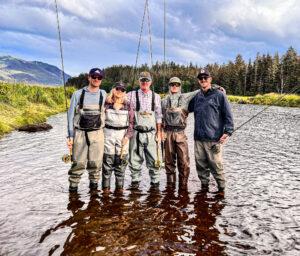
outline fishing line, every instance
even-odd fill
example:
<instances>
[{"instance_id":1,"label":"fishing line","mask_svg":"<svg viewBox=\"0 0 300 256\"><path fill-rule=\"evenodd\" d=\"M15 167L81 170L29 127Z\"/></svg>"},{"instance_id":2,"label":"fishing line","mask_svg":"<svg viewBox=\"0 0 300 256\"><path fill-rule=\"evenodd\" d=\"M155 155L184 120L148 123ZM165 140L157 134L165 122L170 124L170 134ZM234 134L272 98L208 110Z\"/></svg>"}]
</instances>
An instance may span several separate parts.
<instances>
[{"instance_id":1,"label":"fishing line","mask_svg":"<svg viewBox=\"0 0 300 256\"><path fill-rule=\"evenodd\" d=\"M60 53L61 65L61 75L64 89L65 103L66 110L67 116L67 125L68 135L68 139L70 139L70 135L69 130L70 132L69 119L68 106L67 99L67 95L65 77L64 66L63 49L62 45L61 32L59 19L58 10L57 0L54 0L55 4L56 16L57 25L58 37ZM72 161L72 151L71 148L69 154L64 154L62 157L62 161L66 163Z\"/></svg>"},{"instance_id":2,"label":"fishing line","mask_svg":"<svg viewBox=\"0 0 300 256\"><path fill-rule=\"evenodd\" d=\"M58 10L57 0L53 0L55 1L56 17L57 25L58 37L60 53L61 65L61 74L64 90L65 100L65 104L67 115L67 121L69 121L68 110L67 95L66 86L65 77L64 66L63 49L62 45L61 32L59 19ZM69 122L67 122L68 128L68 137L70 137L69 134Z\"/></svg>"},{"instance_id":3,"label":"fishing line","mask_svg":"<svg viewBox=\"0 0 300 256\"><path fill-rule=\"evenodd\" d=\"M300 87L298 86L294 88L285 94L281 95L273 104L273 105L269 105L264 108L253 116L239 126L235 129L234 130L232 133L232 134L234 133L240 129L255 118L259 115L265 111L276 103L283 99L283 98L289 94L291 94L296 93L299 89Z\"/></svg>"}]
</instances>

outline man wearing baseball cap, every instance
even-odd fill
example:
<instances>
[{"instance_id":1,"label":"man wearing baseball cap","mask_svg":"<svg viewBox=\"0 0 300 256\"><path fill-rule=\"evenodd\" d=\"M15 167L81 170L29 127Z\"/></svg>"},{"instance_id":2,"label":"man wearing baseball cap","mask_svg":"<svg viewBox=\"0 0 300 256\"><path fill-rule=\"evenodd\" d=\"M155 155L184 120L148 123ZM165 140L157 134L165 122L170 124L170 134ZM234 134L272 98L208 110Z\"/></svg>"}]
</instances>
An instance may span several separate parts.
<instances>
[{"instance_id":1,"label":"man wearing baseball cap","mask_svg":"<svg viewBox=\"0 0 300 256\"><path fill-rule=\"evenodd\" d=\"M176 158L177 160L177 167L179 174L179 190L183 191L187 190L188 180L190 169L190 163L187 139L184 131L187 125L188 109L189 103L192 99L199 91L199 90L187 93L181 93L182 81L177 77L172 77L169 81L169 93L162 101L163 124L165 143L164 142L165 156L165 166L167 178L167 188L174 188L176 179ZM214 88L224 91L224 88L217 85L213 85Z\"/></svg>"},{"instance_id":2,"label":"man wearing baseball cap","mask_svg":"<svg viewBox=\"0 0 300 256\"><path fill-rule=\"evenodd\" d=\"M103 70L96 68L92 68L89 72L88 77L89 85L74 92L72 96L68 113L68 138L67 142L69 149L72 149L72 165L69 171L69 192L77 192L79 182L84 170L87 169L89 174L90 185L90 189L97 189L99 178L99 173L101 168L104 148L104 140L103 129L105 120L104 109L104 104L106 96L106 92L100 89L101 83L104 76Z\"/></svg>"},{"instance_id":3,"label":"man wearing baseball cap","mask_svg":"<svg viewBox=\"0 0 300 256\"><path fill-rule=\"evenodd\" d=\"M132 180L131 185L131 189L138 189L141 181L141 173L142 165L145 159L147 167L149 171L151 182L151 188L155 189L159 189L159 172L157 148L158 142L161 142L161 124L162 120L161 107L161 100L160 96L152 91L150 87L152 83L152 78L150 72L144 71L139 74L139 81L140 89L132 91L128 93L128 99L134 110L135 110L134 133L129 146L129 167L131 171L131 176Z\"/></svg>"},{"instance_id":4,"label":"man wearing baseball cap","mask_svg":"<svg viewBox=\"0 0 300 256\"><path fill-rule=\"evenodd\" d=\"M232 133L234 129L233 119L229 103L225 94L218 90L212 87L212 78L209 71L206 69L201 69L197 76L200 87L200 90L197 94L191 101L188 108L189 112L194 112L195 120L194 141L195 139L195 159L198 176L201 182L202 191L204 192L208 191L209 185L209 175L212 174L217 183L219 193L224 194L225 184L222 153L223 146L227 139Z\"/></svg>"}]
</instances>

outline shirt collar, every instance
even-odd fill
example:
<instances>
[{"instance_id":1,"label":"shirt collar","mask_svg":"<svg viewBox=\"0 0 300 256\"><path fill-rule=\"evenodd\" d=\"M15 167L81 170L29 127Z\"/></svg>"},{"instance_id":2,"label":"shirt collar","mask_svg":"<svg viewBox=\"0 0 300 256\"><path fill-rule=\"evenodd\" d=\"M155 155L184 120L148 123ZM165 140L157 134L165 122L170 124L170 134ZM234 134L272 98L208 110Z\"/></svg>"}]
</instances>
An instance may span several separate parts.
<instances>
[{"instance_id":1,"label":"shirt collar","mask_svg":"<svg viewBox=\"0 0 300 256\"><path fill-rule=\"evenodd\" d=\"M139 90L143 96L149 97L147 96L151 95L152 91L150 89L147 93L143 92L140 88Z\"/></svg>"}]
</instances>

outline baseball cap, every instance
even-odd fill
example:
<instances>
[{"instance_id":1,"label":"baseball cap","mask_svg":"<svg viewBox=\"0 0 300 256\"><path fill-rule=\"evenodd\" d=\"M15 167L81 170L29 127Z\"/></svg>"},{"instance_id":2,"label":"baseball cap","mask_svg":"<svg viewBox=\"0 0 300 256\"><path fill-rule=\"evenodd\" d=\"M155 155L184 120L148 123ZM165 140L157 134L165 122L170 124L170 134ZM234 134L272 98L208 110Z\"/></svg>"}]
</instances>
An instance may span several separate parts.
<instances>
[{"instance_id":1,"label":"baseball cap","mask_svg":"<svg viewBox=\"0 0 300 256\"><path fill-rule=\"evenodd\" d=\"M104 78L105 74L104 76L104 71L98 68L92 68L89 72L89 76L96 75L101 77Z\"/></svg>"},{"instance_id":2,"label":"baseball cap","mask_svg":"<svg viewBox=\"0 0 300 256\"><path fill-rule=\"evenodd\" d=\"M114 84L114 88L121 88L126 89L125 83L124 85L122 82L117 82Z\"/></svg>"},{"instance_id":3,"label":"baseball cap","mask_svg":"<svg viewBox=\"0 0 300 256\"><path fill-rule=\"evenodd\" d=\"M170 77L169 84L176 83L180 84L180 86L182 82L181 81L178 77L172 77L171 79Z\"/></svg>"},{"instance_id":4,"label":"baseball cap","mask_svg":"<svg viewBox=\"0 0 300 256\"><path fill-rule=\"evenodd\" d=\"M151 81L152 80L151 75L149 72L145 71L144 71L140 73L139 76L139 80L140 80L144 78L149 79Z\"/></svg>"},{"instance_id":5,"label":"baseball cap","mask_svg":"<svg viewBox=\"0 0 300 256\"><path fill-rule=\"evenodd\" d=\"M197 77L197 78L204 77L210 77L210 72L206 69L202 68L204 69L200 69L198 74Z\"/></svg>"}]
</instances>

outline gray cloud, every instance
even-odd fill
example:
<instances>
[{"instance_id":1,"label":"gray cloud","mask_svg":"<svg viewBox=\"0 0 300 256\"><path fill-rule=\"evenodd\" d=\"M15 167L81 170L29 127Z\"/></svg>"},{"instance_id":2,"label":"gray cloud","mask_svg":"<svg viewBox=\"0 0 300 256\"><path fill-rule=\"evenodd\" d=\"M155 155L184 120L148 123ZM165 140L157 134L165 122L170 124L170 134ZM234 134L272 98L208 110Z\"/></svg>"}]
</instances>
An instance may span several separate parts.
<instances>
[{"instance_id":1,"label":"gray cloud","mask_svg":"<svg viewBox=\"0 0 300 256\"><path fill-rule=\"evenodd\" d=\"M201 64L216 62L222 63L234 58L237 53L242 53L245 58L254 57L257 52L266 52L285 51L288 46L292 45L299 49L300 30L299 23L300 2L296 0L242 0L211 0L195 1L169 0L167 4L167 60L185 64L191 62ZM144 6L144 1L128 0L58 0L66 66L72 74L87 69L92 65L106 66L114 64L134 64L138 38ZM58 55L58 48L54 0L14 0L8 1L0 0L0 38L1 42L0 53L28 57L53 62ZM154 61L163 61L163 2L159 0L150 0L150 12L151 18ZM141 51L140 63L149 62L147 35L147 29L145 25Z\"/></svg>"}]
</instances>

